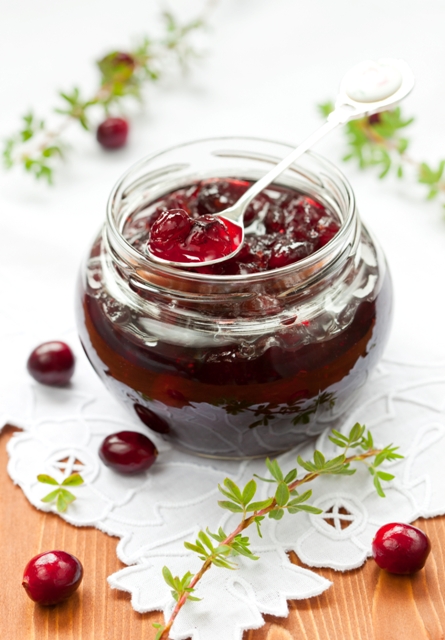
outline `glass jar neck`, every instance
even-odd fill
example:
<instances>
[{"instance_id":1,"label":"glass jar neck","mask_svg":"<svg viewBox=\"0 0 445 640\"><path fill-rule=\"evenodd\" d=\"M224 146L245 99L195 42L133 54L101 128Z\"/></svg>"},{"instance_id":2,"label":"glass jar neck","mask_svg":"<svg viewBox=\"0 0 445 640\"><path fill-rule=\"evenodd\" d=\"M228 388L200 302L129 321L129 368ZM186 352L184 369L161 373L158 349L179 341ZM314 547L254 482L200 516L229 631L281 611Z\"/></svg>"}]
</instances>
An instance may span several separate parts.
<instances>
[{"instance_id":1,"label":"glass jar neck","mask_svg":"<svg viewBox=\"0 0 445 640\"><path fill-rule=\"evenodd\" d=\"M356 210L354 193L343 175L332 163L309 151L281 175L276 184L291 188L312 198L335 211L341 222L340 230L328 244L300 261L278 269L245 275L212 275L183 271L155 263L128 242L123 233L125 222L131 214L143 209L166 193L205 178L214 177L235 177L255 181L275 163L287 155L292 147L280 143L248 138L222 138L194 142L182 145L144 159L132 167L118 182L111 193L107 208L107 218L104 236L105 247L113 268L128 282L131 289L143 298L152 295L167 295L190 302L198 296L201 304L204 298L213 303L250 298L260 294L276 297L284 304L287 299L293 299L344 266L345 262L355 253L360 234L360 223Z\"/></svg>"}]
</instances>

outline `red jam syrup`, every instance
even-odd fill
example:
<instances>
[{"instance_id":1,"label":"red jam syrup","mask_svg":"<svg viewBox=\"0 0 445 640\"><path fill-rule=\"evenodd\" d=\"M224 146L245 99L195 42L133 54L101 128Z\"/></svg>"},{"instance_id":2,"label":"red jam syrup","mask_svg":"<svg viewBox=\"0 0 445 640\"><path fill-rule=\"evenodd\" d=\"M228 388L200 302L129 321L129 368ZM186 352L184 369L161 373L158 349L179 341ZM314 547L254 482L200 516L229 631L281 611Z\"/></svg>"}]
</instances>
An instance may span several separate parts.
<instances>
[{"instance_id":1,"label":"red jam syrup","mask_svg":"<svg viewBox=\"0 0 445 640\"><path fill-rule=\"evenodd\" d=\"M79 331L87 356L109 390L129 407L135 417L152 430L170 439L183 449L203 455L232 458L267 455L288 449L332 424L348 407L355 391L364 383L370 370L380 358L388 332L391 313L391 286L388 274L382 278L376 295L351 296L351 304L341 311L322 308L319 315L309 320L297 316L278 322L275 332L241 340L232 338L219 343L216 336L195 333L171 323L177 302L172 301L171 310L163 297L146 290L133 289L155 309L158 328L154 337L150 335L149 317L111 297L104 283L100 255L103 249L100 237L92 248L78 310ZM220 275L241 275L269 271L292 264L325 246L337 234L340 224L335 213L316 201L291 189L272 185L253 200L246 213L246 236L241 250L233 259L189 271ZM168 194L144 209L128 216L122 234L143 255L152 230L165 212L182 211L193 221L198 221L233 204L251 184L247 181L232 179L213 179L197 183ZM213 303L202 308L202 318L211 317L227 323L245 318L257 320L257 324L282 310L277 296L260 294L240 302L232 316ZM362 265L366 281L377 278L377 266ZM371 254L374 250L369 235L363 229L362 240ZM332 290L339 285L333 276Z\"/></svg>"}]
</instances>

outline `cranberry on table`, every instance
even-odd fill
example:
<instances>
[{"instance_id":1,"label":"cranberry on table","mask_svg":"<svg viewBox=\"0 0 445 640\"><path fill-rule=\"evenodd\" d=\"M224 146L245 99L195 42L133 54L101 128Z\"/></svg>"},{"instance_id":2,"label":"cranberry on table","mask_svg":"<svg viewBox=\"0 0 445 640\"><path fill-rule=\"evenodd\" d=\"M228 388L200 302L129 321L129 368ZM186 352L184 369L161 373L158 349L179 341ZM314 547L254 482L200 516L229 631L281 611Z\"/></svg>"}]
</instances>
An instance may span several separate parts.
<instances>
[{"instance_id":1,"label":"cranberry on table","mask_svg":"<svg viewBox=\"0 0 445 640\"><path fill-rule=\"evenodd\" d=\"M428 536L421 530L411 525L402 523L390 523L381 527L377 532L372 543L372 552L374 559L379 567L386 570L391 573L400 574L411 574L423 568L431 549L431 545Z\"/></svg>"},{"instance_id":2,"label":"cranberry on table","mask_svg":"<svg viewBox=\"0 0 445 640\"><path fill-rule=\"evenodd\" d=\"M26 566L24 571L22 584L27 594L33 601L43 605L52 605L57 604L67 599L76 591L80 584L83 576L83 568L81 562L74 556L64 551L54 550L39 554L30 560Z\"/></svg>"},{"instance_id":3,"label":"cranberry on table","mask_svg":"<svg viewBox=\"0 0 445 640\"><path fill-rule=\"evenodd\" d=\"M107 466L123 474L131 475L143 472L150 468L155 461L158 454L156 447L150 439L144 435L138 432L128 431L122 431L108 436L104 439L99 450L99 455L103 463Z\"/></svg>"},{"instance_id":4,"label":"cranberry on table","mask_svg":"<svg viewBox=\"0 0 445 640\"><path fill-rule=\"evenodd\" d=\"M96 136L99 143L106 149L115 149L123 147L126 143L128 135L129 127L128 123L125 119L116 117L109 117L100 124L97 129Z\"/></svg>"},{"instance_id":5,"label":"cranberry on table","mask_svg":"<svg viewBox=\"0 0 445 640\"><path fill-rule=\"evenodd\" d=\"M75 361L72 351L66 343L59 341L50 341L41 344L33 350L28 359L27 364L28 371L33 378L41 383L53 386L63 386L69 383L74 371Z\"/></svg>"}]
</instances>

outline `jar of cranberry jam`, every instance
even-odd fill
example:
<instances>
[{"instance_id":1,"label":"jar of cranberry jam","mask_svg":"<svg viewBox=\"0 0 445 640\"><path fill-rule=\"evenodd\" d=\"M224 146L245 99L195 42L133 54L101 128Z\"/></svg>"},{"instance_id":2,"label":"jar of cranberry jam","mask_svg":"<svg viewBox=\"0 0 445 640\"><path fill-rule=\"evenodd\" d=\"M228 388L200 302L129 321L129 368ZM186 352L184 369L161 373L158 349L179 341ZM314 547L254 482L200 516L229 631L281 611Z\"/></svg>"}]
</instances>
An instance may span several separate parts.
<instances>
[{"instance_id":1,"label":"jar of cranberry jam","mask_svg":"<svg viewBox=\"0 0 445 640\"><path fill-rule=\"evenodd\" d=\"M383 254L359 218L352 189L338 169L315 153L307 153L250 203L246 216L246 239L239 254L227 261L206 267L181 269L153 262L146 253L151 227L163 214L167 222L157 226L158 239L174 245L198 247L216 232L211 215L233 204L245 190L292 150L285 144L249 138L224 138L188 143L142 160L128 171L113 189L108 204L106 223L89 252L81 274L77 310L80 337L89 360L111 393L127 406L134 417L187 452L218 458L245 458L277 454L332 426L336 428L380 357L388 335L391 315L391 282ZM177 212L191 224L170 223L166 211Z\"/></svg>"}]
</instances>

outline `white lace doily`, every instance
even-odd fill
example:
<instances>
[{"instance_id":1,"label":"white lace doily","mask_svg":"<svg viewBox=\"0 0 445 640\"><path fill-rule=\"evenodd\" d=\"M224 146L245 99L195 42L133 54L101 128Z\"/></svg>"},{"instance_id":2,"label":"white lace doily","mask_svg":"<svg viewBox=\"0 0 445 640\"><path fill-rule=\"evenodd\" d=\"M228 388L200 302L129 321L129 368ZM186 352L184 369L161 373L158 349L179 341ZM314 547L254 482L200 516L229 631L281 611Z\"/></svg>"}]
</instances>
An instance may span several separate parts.
<instances>
[{"instance_id":1,"label":"white lace doily","mask_svg":"<svg viewBox=\"0 0 445 640\"><path fill-rule=\"evenodd\" d=\"M49 489L35 480L38 473L47 473L61 480L76 469L82 474L86 484L72 489L78 498L62 517L75 526L93 526L120 539L116 553L128 567L108 577L111 587L131 592L133 607L140 612L162 609L167 617L173 606L170 590L162 578L161 568L167 564L175 575L197 570L200 561L183 547L184 540L194 540L200 529L222 527L229 532L236 526L237 516L219 508L217 485L228 475L243 485L255 474L265 475L263 460L239 462L203 460L180 452L156 438L161 455L150 471L135 477L122 477L101 464L96 452L103 438L109 433L129 428L148 433L107 394L78 346L76 375L70 388L58 389L36 384L27 374L23 364L32 346L25 334L11 329L8 340L2 340L2 351L12 364L1 386L3 419L24 428L9 441L9 473L35 507L53 512L56 508L40 501ZM176 640L191 637L195 640L220 640L241 639L243 631L263 625L263 614L288 615L287 600L316 596L330 586L329 581L311 571L291 564L286 552L293 550L307 566L330 567L342 571L360 566L370 554L370 544L376 528L389 521L411 521L420 516L427 517L445 513L445 470L440 453L445 451L445 365L427 366L387 361L380 363L355 406L351 407L343 422L347 430L357 420L371 427L377 446L396 442L406 458L386 465L397 478L385 487L386 499L377 497L370 474L362 466L353 477L323 477L312 484L314 504L324 510L322 515L302 514L264 522L262 539L250 530L253 551L261 557L257 563L241 558L237 572L214 568L205 574L197 589L201 602L187 603L173 626L171 637ZM295 466L295 456L311 457L313 445L304 445L279 457L283 468ZM324 433L315 445L327 455L334 456L336 448ZM74 332L64 338L75 347L79 344ZM260 496L266 497L270 485L260 483Z\"/></svg>"}]
</instances>

